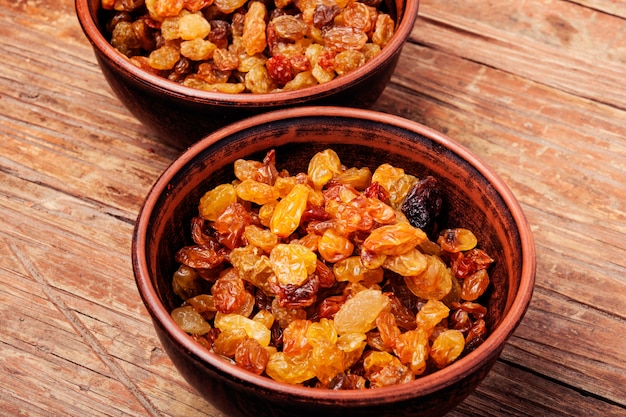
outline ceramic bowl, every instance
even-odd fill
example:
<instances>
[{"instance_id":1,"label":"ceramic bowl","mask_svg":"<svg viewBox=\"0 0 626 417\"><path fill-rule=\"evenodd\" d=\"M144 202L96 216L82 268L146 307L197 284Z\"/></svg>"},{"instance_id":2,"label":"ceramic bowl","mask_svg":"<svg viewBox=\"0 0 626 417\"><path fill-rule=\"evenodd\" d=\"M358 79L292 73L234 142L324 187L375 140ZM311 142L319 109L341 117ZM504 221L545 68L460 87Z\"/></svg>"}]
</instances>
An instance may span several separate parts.
<instances>
[{"instance_id":1,"label":"ceramic bowl","mask_svg":"<svg viewBox=\"0 0 626 417\"><path fill-rule=\"evenodd\" d=\"M183 148L218 128L235 121L259 113L276 109L307 105L332 105L365 108L372 106L387 85L395 68L403 46L411 32L417 17L419 0L389 0L387 4L396 21L396 28L393 37L378 55L359 68L325 83L300 90L262 94L231 94L202 91L181 85L139 69L112 47L103 34L103 21L100 0L75 0L76 12L84 33L92 45L98 63L112 90L126 107L142 122L162 138Z\"/></svg>"},{"instance_id":2,"label":"ceramic bowl","mask_svg":"<svg viewBox=\"0 0 626 417\"><path fill-rule=\"evenodd\" d=\"M180 372L199 393L228 416L404 416L432 416L443 415L467 397L485 377L498 358L505 344L524 316L530 301L534 283L535 255L532 235L522 210L512 193L498 176L475 155L453 140L420 124L398 117L369 110L330 107L302 107L259 115L218 130L192 146L167 168L151 189L139 214L133 238L132 257L135 276L139 291L165 349ZM198 345L173 322L169 312L182 303L172 292L172 276L177 267L173 254L180 248L190 243L189 231L191 219L197 212L198 202L203 193L219 184L233 181L233 162L240 158L261 160L268 150L276 149L277 166L294 172L306 172L308 162L314 153L327 148L335 149L345 166L369 167L374 168L383 163L389 163L419 177L432 175L440 180L445 196L445 226L467 228L475 232L482 247L497 259L490 269L491 289L487 295L489 335L483 344L448 367L405 384L359 391L338 391L284 384L249 372L227 362Z\"/></svg>"}]
</instances>

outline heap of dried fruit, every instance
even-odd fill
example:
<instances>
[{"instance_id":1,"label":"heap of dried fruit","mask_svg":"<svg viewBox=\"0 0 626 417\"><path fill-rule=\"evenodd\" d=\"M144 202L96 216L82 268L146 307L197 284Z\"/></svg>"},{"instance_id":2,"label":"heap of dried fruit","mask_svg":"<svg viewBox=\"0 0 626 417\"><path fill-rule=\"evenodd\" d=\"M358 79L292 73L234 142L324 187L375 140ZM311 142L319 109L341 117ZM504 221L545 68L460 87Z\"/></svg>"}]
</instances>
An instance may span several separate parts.
<instances>
[{"instance_id":1,"label":"heap of dried fruit","mask_svg":"<svg viewBox=\"0 0 626 417\"><path fill-rule=\"evenodd\" d=\"M235 181L210 189L199 201L199 212L190 225L194 244L180 249L175 257L180 266L173 276L173 289L185 302L170 314L180 327L208 349L246 369L288 383L334 389L374 388L407 382L444 367L479 345L488 336L484 319L488 310L477 301L489 286L488 267L493 261L487 253L477 247L476 235L464 228L437 230L437 219L444 197L437 180L430 176L420 180L401 169L384 163L372 172L367 168L345 168L334 150L328 149L312 156L306 173L291 174L276 168L274 151L269 151L263 161L237 160L234 165Z\"/></svg>"},{"instance_id":2,"label":"heap of dried fruit","mask_svg":"<svg viewBox=\"0 0 626 417\"><path fill-rule=\"evenodd\" d=\"M187 86L210 91L230 93L265 93L294 90L329 81L337 76L353 71L378 54L389 42L395 30L395 21L381 7L382 0L327 0L323 1L299 0L276 0L272 2L251 0L101 0L103 9L109 11L107 29L110 33L110 43L139 67Z\"/></svg>"}]
</instances>

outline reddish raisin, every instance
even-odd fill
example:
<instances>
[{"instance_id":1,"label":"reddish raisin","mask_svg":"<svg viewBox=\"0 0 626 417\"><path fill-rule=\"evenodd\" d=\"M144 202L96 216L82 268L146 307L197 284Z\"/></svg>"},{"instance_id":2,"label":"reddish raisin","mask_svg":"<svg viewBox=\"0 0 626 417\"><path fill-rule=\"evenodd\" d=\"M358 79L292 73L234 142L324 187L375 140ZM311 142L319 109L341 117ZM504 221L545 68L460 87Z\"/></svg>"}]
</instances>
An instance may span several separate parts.
<instances>
[{"instance_id":1,"label":"reddish raisin","mask_svg":"<svg viewBox=\"0 0 626 417\"><path fill-rule=\"evenodd\" d=\"M289 60L285 55L281 54L277 54L267 60L266 65L268 71L271 78L275 81L278 86L283 86L293 78L293 74L291 68Z\"/></svg>"}]
</instances>

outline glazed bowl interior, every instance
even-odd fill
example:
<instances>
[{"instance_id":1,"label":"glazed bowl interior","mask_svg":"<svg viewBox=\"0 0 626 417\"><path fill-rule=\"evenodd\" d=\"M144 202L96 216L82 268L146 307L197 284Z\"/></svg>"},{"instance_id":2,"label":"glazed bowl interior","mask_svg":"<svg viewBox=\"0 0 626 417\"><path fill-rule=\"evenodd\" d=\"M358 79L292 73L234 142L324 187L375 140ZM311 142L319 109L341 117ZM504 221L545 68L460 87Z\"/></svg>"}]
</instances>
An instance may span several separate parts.
<instances>
[{"instance_id":1,"label":"glazed bowl interior","mask_svg":"<svg viewBox=\"0 0 626 417\"><path fill-rule=\"evenodd\" d=\"M317 107L306 107L274 112L252 118L220 130L194 145L167 169L150 192L138 219L133 244L133 261L138 287L157 328L189 352L197 361L238 382L270 395L279 395L300 402L367 406L397 403L422 395L432 394L470 375L486 364L492 365L524 314L531 298L535 266L533 241L522 210L511 192L497 175L472 153L447 137L418 124L393 116L366 110ZM308 162L314 153L327 148L335 150L345 166L368 167L373 170L382 163L389 163L419 177L432 175L440 181L445 195L443 227L463 227L472 230L483 248L495 258L490 274L492 284L486 296L487 320L490 336L476 350L444 369L406 384L368 390L364 392L334 391L282 384L263 376L254 375L225 362L193 342L170 318L169 311L182 304L171 288L172 273L178 268L173 255L182 246L191 244L189 229L192 217L197 215L198 202L203 193L215 186L234 180L233 163L238 158L262 160L268 150L275 149L277 167L293 173L306 172Z\"/></svg>"}]
</instances>

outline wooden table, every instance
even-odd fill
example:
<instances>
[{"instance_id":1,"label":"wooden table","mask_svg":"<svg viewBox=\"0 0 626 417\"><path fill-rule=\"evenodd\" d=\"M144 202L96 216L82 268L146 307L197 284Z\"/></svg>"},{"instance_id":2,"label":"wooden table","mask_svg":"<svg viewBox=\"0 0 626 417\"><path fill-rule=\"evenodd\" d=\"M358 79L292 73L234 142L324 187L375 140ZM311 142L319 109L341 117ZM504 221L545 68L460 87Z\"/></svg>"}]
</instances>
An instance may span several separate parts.
<instances>
[{"instance_id":1,"label":"wooden table","mask_svg":"<svg viewBox=\"0 0 626 417\"><path fill-rule=\"evenodd\" d=\"M622 0L422 0L419 17L393 79L374 109L403 116L444 132L482 156L507 182L524 207L536 240L538 266L536 288L529 311L489 376L450 416L625 416L626 408L626 3ZM78 23L71 0L0 0L0 416L222 416L183 381L159 344L135 286L130 263L131 232L142 200L156 177L180 152L161 143L121 105L106 83Z\"/></svg>"}]
</instances>

